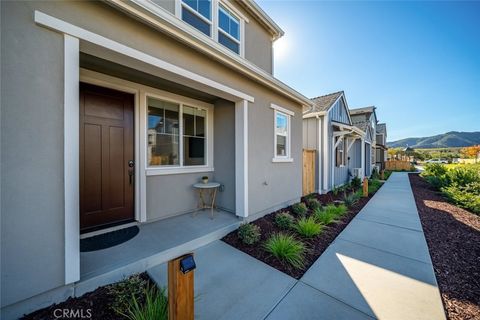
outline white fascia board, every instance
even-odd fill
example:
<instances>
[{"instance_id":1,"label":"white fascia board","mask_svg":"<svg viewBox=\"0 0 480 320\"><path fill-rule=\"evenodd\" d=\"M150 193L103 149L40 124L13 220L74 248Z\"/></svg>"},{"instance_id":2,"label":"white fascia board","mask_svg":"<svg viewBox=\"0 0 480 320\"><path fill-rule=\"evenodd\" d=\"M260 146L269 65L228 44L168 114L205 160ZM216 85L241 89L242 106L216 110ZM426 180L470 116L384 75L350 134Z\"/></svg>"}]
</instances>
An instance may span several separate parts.
<instances>
[{"instance_id":1,"label":"white fascia board","mask_svg":"<svg viewBox=\"0 0 480 320\"><path fill-rule=\"evenodd\" d=\"M241 100L246 100L250 102L254 101L253 97L237 90L195 73L172 64L158 58L152 56L133 48L124 45L115 41L94 33L64 21L48 15L39 11L35 11L34 20L38 24L46 27L94 44L151 65L167 71L174 74L197 82L215 89L229 94Z\"/></svg>"},{"instance_id":2,"label":"white fascia board","mask_svg":"<svg viewBox=\"0 0 480 320\"><path fill-rule=\"evenodd\" d=\"M107 3L112 5L131 15L153 27L158 29L178 39L224 64L231 67L258 82L304 106L311 106L312 102L306 97L247 60L232 52L199 31L180 20L169 12L149 1L140 1L138 0L126 2L119 0L107 0ZM143 12L137 8L146 10L150 15Z\"/></svg>"},{"instance_id":3,"label":"white fascia board","mask_svg":"<svg viewBox=\"0 0 480 320\"><path fill-rule=\"evenodd\" d=\"M320 111L322 112L316 112L304 114L302 117L303 117L303 119L318 117L321 117L326 115L326 112L324 111Z\"/></svg>"}]
</instances>

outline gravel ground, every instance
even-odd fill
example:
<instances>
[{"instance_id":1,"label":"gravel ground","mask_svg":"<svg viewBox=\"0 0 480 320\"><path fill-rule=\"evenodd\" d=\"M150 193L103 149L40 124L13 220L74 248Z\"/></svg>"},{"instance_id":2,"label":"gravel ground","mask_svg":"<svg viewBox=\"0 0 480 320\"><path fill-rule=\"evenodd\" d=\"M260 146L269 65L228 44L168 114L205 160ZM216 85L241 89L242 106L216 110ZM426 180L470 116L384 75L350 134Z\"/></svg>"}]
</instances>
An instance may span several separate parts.
<instances>
[{"instance_id":1,"label":"gravel ground","mask_svg":"<svg viewBox=\"0 0 480 320\"><path fill-rule=\"evenodd\" d=\"M437 192L431 189L427 182L417 174L410 174L409 176L423 228L428 245L439 287L448 319L461 320L480 319L480 217L449 203Z\"/></svg>"}]
</instances>

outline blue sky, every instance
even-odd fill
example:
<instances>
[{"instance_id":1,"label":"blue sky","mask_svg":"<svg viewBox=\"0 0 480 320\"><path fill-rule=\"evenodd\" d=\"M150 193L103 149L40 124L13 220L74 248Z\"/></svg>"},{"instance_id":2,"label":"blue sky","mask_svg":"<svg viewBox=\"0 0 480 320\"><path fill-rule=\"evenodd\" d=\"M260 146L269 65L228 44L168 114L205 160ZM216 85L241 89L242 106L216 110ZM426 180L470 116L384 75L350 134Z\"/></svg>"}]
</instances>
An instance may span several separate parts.
<instances>
[{"instance_id":1,"label":"blue sky","mask_svg":"<svg viewBox=\"0 0 480 320\"><path fill-rule=\"evenodd\" d=\"M480 2L354 2L288 1L258 0L259 5L285 30L285 36L275 44L275 76L308 97L313 97L344 89L350 108L376 105L379 121L388 123L388 141L410 137L427 136L452 131L480 131Z\"/></svg>"}]
</instances>

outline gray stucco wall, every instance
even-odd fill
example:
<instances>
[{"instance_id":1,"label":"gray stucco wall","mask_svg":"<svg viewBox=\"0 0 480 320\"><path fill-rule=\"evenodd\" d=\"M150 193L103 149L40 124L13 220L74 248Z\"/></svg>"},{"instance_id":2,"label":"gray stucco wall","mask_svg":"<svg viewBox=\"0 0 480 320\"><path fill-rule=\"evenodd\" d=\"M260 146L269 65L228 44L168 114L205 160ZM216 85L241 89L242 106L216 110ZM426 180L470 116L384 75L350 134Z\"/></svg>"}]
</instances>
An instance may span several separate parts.
<instances>
[{"instance_id":1,"label":"gray stucco wall","mask_svg":"<svg viewBox=\"0 0 480 320\"><path fill-rule=\"evenodd\" d=\"M55 17L200 74L255 97L255 102L249 105L249 180L250 214L259 213L301 196L302 145L301 106L263 87L217 62L102 3L94 2L2 2L1 41L2 48L1 123L1 178L2 214L1 229L2 306L10 304L63 285L64 273L63 118L63 38L61 34L36 25L33 20L34 9ZM190 185L205 173L147 177L147 219L156 219L171 214L189 210L197 204ZM293 163L272 163L273 151L273 110L269 107L272 102L296 112L292 122L292 149ZM217 169L225 172L226 190L221 200L227 207L232 205L231 187L233 170L228 166ZM145 72L157 72L146 65L118 59ZM224 118L231 124L231 116L227 111ZM81 43L81 50L86 50L85 43ZM228 143L221 137L218 143Z\"/></svg>"},{"instance_id":2,"label":"gray stucco wall","mask_svg":"<svg viewBox=\"0 0 480 320\"><path fill-rule=\"evenodd\" d=\"M214 155L215 165L214 179L224 185L217 194L217 202L218 206L228 211L235 212L235 105L231 102L223 100L218 100L214 106L214 132L215 136L214 145Z\"/></svg>"},{"instance_id":3,"label":"gray stucco wall","mask_svg":"<svg viewBox=\"0 0 480 320\"><path fill-rule=\"evenodd\" d=\"M34 26L30 4L26 2L12 3L1 1L1 167L1 305L4 306L63 284L64 274L63 154L63 38L60 34Z\"/></svg>"},{"instance_id":4,"label":"gray stucco wall","mask_svg":"<svg viewBox=\"0 0 480 320\"><path fill-rule=\"evenodd\" d=\"M303 148L308 149L317 149L318 130L317 125L318 120L315 118L308 118L303 120Z\"/></svg>"}]
</instances>

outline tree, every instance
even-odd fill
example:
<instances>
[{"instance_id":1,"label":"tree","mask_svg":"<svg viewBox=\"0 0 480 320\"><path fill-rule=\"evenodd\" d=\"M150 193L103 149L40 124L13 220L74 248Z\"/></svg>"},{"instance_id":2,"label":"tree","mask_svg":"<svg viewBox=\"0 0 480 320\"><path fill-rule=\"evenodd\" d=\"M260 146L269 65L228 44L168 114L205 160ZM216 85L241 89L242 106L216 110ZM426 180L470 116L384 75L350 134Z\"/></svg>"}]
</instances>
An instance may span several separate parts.
<instances>
[{"instance_id":1,"label":"tree","mask_svg":"<svg viewBox=\"0 0 480 320\"><path fill-rule=\"evenodd\" d=\"M473 158L478 159L476 158L480 157L480 145L476 145L472 146L466 147L460 150L461 154L465 156L467 158Z\"/></svg>"}]
</instances>

